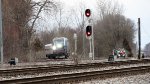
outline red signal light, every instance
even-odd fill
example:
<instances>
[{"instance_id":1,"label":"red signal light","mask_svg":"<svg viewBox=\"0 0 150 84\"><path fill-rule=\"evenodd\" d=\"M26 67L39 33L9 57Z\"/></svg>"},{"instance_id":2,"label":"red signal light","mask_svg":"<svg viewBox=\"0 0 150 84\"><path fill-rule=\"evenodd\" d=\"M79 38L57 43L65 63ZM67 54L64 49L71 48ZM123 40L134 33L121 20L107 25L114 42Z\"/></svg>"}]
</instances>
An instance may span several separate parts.
<instances>
[{"instance_id":1,"label":"red signal light","mask_svg":"<svg viewBox=\"0 0 150 84\"><path fill-rule=\"evenodd\" d=\"M92 26L87 26L86 29L86 34L87 36L91 36L92 32Z\"/></svg>"},{"instance_id":2,"label":"red signal light","mask_svg":"<svg viewBox=\"0 0 150 84\"><path fill-rule=\"evenodd\" d=\"M90 17L91 13L90 9L86 9L85 12L86 17Z\"/></svg>"},{"instance_id":3,"label":"red signal light","mask_svg":"<svg viewBox=\"0 0 150 84\"><path fill-rule=\"evenodd\" d=\"M92 33L88 32L87 34L90 35Z\"/></svg>"}]
</instances>

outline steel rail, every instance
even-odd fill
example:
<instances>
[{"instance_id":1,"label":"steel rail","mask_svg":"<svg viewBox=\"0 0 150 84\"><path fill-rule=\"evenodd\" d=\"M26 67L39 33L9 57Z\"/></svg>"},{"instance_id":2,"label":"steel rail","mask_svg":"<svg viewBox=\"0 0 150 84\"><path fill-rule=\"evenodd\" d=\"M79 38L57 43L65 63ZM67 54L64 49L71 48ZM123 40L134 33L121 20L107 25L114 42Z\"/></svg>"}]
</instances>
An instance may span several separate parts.
<instances>
[{"instance_id":1,"label":"steel rail","mask_svg":"<svg viewBox=\"0 0 150 84\"><path fill-rule=\"evenodd\" d=\"M40 67L28 68L16 69L4 70L0 70L0 76L10 76L22 74L41 73L46 72L63 71L67 70L82 69L86 69L90 68L101 67L113 66L128 65L142 63L150 63L150 59L145 59L141 60L134 60L122 61L112 62L108 62L92 63L85 64L73 65L65 65L61 66L63 65L58 66L54 66Z\"/></svg>"},{"instance_id":2,"label":"steel rail","mask_svg":"<svg viewBox=\"0 0 150 84\"><path fill-rule=\"evenodd\" d=\"M80 81L93 79L97 77L102 79L103 78L107 78L114 77L122 75L132 74L132 75L141 73L145 72L144 73L150 72L150 66L141 66L137 67L132 67L128 68L114 69L101 71L97 71L85 72L80 73L64 74L56 75L48 76L38 77L30 78L18 79L10 80L6 80L0 81L1 84L14 84L12 83L22 84L26 83L31 84L38 84L42 83L46 84L44 83L51 84L59 84L63 83L78 82Z\"/></svg>"}]
</instances>

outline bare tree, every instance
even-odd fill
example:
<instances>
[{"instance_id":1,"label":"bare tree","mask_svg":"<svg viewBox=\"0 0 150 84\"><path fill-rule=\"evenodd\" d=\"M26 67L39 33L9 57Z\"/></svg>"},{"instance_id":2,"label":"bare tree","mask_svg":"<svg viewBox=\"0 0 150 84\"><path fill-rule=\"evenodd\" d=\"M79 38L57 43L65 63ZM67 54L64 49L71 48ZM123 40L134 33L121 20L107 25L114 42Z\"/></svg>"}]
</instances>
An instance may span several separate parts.
<instances>
[{"instance_id":1,"label":"bare tree","mask_svg":"<svg viewBox=\"0 0 150 84\"><path fill-rule=\"evenodd\" d=\"M120 15L116 14L118 15L109 15L104 17L103 20L99 21L95 27L96 28L95 31L95 39L97 44L94 46L99 46L96 49L101 51L97 51L97 56L106 56L104 55L109 56L107 55L111 54L112 50L115 49L120 48L124 48L129 51L132 56L133 56L132 54L133 42L135 29L134 28L134 24L131 20L124 17L125 16ZM98 53L99 52L101 53Z\"/></svg>"},{"instance_id":2,"label":"bare tree","mask_svg":"<svg viewBox=\"0 0 150 84\"><path fill-rule=\"evenodd\" d=\"M116 0L97 0L97 8L100 19L103 19L104 16L110 14L122 14L123 10L123 6L119 4Z\"/></svg>"},{"instance_id":3,"label":"bare tree","mask_svg":"<svg viewBox=\"0 0 150 84\"><path fill-rule=\"evenodd\" d=\"M73 24L77 26L76 29L76 33L78 37L77 40L78 38L77 46L79 46L77 50L77 52L81 59L82 58L87 58L87 54L85 53L88 53L88 47L85 45L89 44L87 42L85 31L86 20L85 15L85 7L84 3L81 2L79 5L79 9L74 9L70 10L72 11L73 18L72 19Z\"/></svg>"},{"instance_id":4,"label":"bare tree","mask_svg":"<svg viewBox=\"0 0 150 84\"><path fill-rule=\"evenodd\" d=\"M134 25L133 21L127 18L122 15L123 9L123 7L116 2L111 0L98 0L98 5L97 9L99 12L99 19L95 25L94 24L95 40L95 48L96 56L100 57L106 57L111 54L112 54L112 49L119 48L124 48L129 51L130 55L132 55L133 51L132 53L133 46L134 32L135 32Z\"/></svg>"},{"instance_id":5,"label":"bare tree","mask_svg":"<svg viewBox=\"0 0 150 84\"><path fill-rule=\"evenodd\" d=\"M32 14L30 20L29 18L29 23L31 23L31 26L29 27L30 31L28 31L27 35L28 33L30 37L28 37L28 42L30 53L30 57L29 55L30 58L28 59L31 59L32 55L31 53L34 53L32 52L32 48L31 44L35 42L33 41L37 40L34 38L37 38L34 34L36 30L34 26L35 26L37 20L40 19L41 19L40 14L43 12L47 12L47 13L52 11L53 9L57 8L56 3L51 0L43 0L45 1L41 0L42 1L34 2L36 1L31 1L30 4L32 8L33 13ZM35 59L31 60L31 61L35 61L33 60Z\"/></svg>"},{"instance_id":6,"label":"bare tree","mask_svg":"<svg viewBox=\"0 0 150 84\"><path fill-rule=\"evenodd\" d=\"M27 23L25 23L30 16L30 11L26 11L30 9L30 5L26 2L30 0L16 0L15 2L12 0L2 0L3 8L3 25L4 31L3 29L4 33L4 56L5 56L4 60L7 61L11 58L13 57L17 57L21 58L22 54L21 55L22 51L22 46L23 48L22 39L23 35L22 35L24 31L24 25Z\"/></svg>"},{"instance_id":7,"label":"bare tree","mask_svg":"<svg viewBox=\"0 0 150 84\"><path fill-rule=\"evenodd\" d=\"M20 60L21 61L25 61L29 60L24 56L27 52L28 54L29 47L32 47L30 41L33 40L34 42L34 39L31 39L32 37L35 33L36 27L35 29L36 21L41 18L40 17L42 12L49 12L55 8L56 8L56 4L51 0L47 0L43 1L43 0L36 2L32 0L2 0L3 8L3 18L4 36L4 52L5 58L4 58L7 62L10 58L14 57L18 57Z\"/></svg>"}]
</instances>

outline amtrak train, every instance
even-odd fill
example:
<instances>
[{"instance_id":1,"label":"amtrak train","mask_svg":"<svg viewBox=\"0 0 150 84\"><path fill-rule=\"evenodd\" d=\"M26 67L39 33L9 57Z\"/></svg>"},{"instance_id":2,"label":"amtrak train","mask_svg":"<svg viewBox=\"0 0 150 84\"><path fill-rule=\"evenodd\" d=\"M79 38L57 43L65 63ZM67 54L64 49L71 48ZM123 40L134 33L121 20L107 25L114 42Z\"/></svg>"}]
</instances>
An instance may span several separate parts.
<instances>
[{"instance_id":1,"label":"amtrak train","mask_svg":"<svg viewBox=\"0 0 150 84\"><path fill-rule=\"evenodd\" d=\"M45 45L46 54L46 58L47 56L49 59L53 58L51 59L59 58L63 58L61 57L68 58L69 56L69 52L70 50L69 46L69 42L67 38L63 37L57 37L53 39L52 44L49 44Z\"/></svg>"}]
</instances>

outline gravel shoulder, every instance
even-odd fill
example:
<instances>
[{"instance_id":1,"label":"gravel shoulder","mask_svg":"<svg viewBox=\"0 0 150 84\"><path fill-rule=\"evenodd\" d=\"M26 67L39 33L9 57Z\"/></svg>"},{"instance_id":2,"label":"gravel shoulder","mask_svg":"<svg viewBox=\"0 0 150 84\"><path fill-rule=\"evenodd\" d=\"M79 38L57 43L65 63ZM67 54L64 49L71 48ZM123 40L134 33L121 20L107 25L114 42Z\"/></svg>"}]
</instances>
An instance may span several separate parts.
<instances>
[{"instance_id":1,"label":"gravel shoulder","mask_svg":"<svg viewBox=\"0 0 150 84\"><path fill-rule=\"evenodd\" d=\"M79 84L150 84L150 73L144 73L146 74L137 75L129 76L119 77L113 78L109 78L104 80L98 79L84 82L80 82Z\"/></svg>"}]
</instances>

